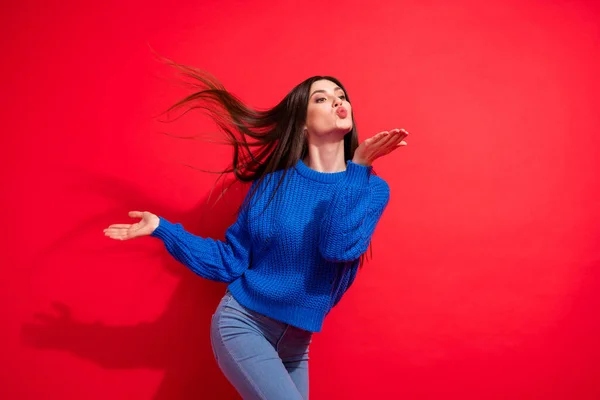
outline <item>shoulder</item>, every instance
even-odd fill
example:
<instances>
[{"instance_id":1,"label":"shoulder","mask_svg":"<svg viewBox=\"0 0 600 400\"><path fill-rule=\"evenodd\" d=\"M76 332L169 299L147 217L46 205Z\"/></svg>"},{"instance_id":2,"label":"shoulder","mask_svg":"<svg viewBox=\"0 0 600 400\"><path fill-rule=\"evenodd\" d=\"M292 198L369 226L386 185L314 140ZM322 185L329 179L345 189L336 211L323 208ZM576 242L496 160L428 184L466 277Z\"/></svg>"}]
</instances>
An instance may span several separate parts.
<instances>
[{"instance_id":1,"label":"shoulder","mask_svg":"<svg viewBox=\"0 0 600 400\"><path fill-rule=\"evenodd\" d=\"M253 200L248 204L251 206L264 201L268 201L272 194L278 190L283 172L282 170L278 170L266 174L253 180L248 190L247 197L251 196Z\"/></svg>"},{"instance_id":2,"label":"shoulder","mask_svg":"<svg viewBox=\"0 0 600 400\"><path fill-rule=\"evenodd\" d=\"M273 172L267 173L253 181L252 186L258 186L262 190L268 191L273 190L278 186L279 182L283 176L284 170L277 170Z\"/></svg>"}]
</instances>

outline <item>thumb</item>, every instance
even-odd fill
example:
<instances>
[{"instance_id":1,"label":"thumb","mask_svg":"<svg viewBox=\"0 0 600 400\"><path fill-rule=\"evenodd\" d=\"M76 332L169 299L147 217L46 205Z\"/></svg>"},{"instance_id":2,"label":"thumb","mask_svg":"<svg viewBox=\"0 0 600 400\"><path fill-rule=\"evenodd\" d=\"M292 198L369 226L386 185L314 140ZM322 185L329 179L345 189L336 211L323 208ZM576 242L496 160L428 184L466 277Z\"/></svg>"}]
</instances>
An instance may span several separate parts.
<instances>
[{"instance_id":1,"label":"thumb","mask_svg":"<svg viewBox=\"0 0 600 400\"><path fill-rule=\"evenodd\" d=\"M127 214L132 218L143 218L143 213L139 211L131 211Z\"/></svg>"}]
</instances>

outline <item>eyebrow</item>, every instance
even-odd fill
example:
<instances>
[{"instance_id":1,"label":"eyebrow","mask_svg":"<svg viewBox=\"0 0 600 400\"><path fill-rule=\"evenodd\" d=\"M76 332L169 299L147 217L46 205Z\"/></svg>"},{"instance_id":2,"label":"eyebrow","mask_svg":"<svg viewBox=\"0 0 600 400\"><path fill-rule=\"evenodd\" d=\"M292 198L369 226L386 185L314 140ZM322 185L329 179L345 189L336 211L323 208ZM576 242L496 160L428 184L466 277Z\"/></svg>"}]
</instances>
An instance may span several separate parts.
<instances>
[{"instance_id":1,"label":"eyebrow","mask_svg":"<svg viewBox=\"0 0 600 400\"><path fill-rule=\"evenodd\" d=\"M309 98L313 96L316 93L327 93L326 90L317 90L315 91L311 94L310 94ZM343 89L339 87L335 87L333 91L335 92L335 91L339 90L343 91Z\"/></svg>"}]
</instances>

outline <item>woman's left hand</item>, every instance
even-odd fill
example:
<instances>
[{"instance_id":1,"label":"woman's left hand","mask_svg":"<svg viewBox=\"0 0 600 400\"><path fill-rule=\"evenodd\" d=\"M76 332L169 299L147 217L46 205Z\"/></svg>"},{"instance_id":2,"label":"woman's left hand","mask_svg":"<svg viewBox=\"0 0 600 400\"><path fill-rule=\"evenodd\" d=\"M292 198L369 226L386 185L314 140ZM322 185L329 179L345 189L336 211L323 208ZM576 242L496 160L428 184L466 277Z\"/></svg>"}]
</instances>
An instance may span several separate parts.
<instances>
[{"instance_id":1,"label":"woman's left hand","mask_svg":"<svg viewBox=\"0 0 600 400\"><path fill-rule=\"evenodd\" d=\"M370 166L377 158L386 155L400 147L407 145L407 142L403 140L408 136L408 132L403 129L394 129L390 131L383 131L364 141L359 145L355 152L352 162L366 166Z\"/></svg>"}]
</instances>

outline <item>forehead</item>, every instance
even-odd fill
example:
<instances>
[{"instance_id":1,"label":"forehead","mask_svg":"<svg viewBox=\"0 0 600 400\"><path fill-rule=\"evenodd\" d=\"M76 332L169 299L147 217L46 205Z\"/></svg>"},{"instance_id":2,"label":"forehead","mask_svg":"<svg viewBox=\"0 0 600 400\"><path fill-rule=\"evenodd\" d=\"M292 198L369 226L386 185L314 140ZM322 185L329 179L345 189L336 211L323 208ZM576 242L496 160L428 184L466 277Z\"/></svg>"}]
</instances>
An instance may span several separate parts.
<instances>
[{"instance_id":1,"label":"forehead","mask_svg":"<svg viewBox=\"0 0 600 400\"><path fill-rule=\"evenodd\" d=\"M312 83L310 90L310 94L316 90L320 90L333 91L337 88L339 88L338 85L333 82L329 80L326 80L322 79L324 80L319 80Z\"/></svg>"}]
</instances>

